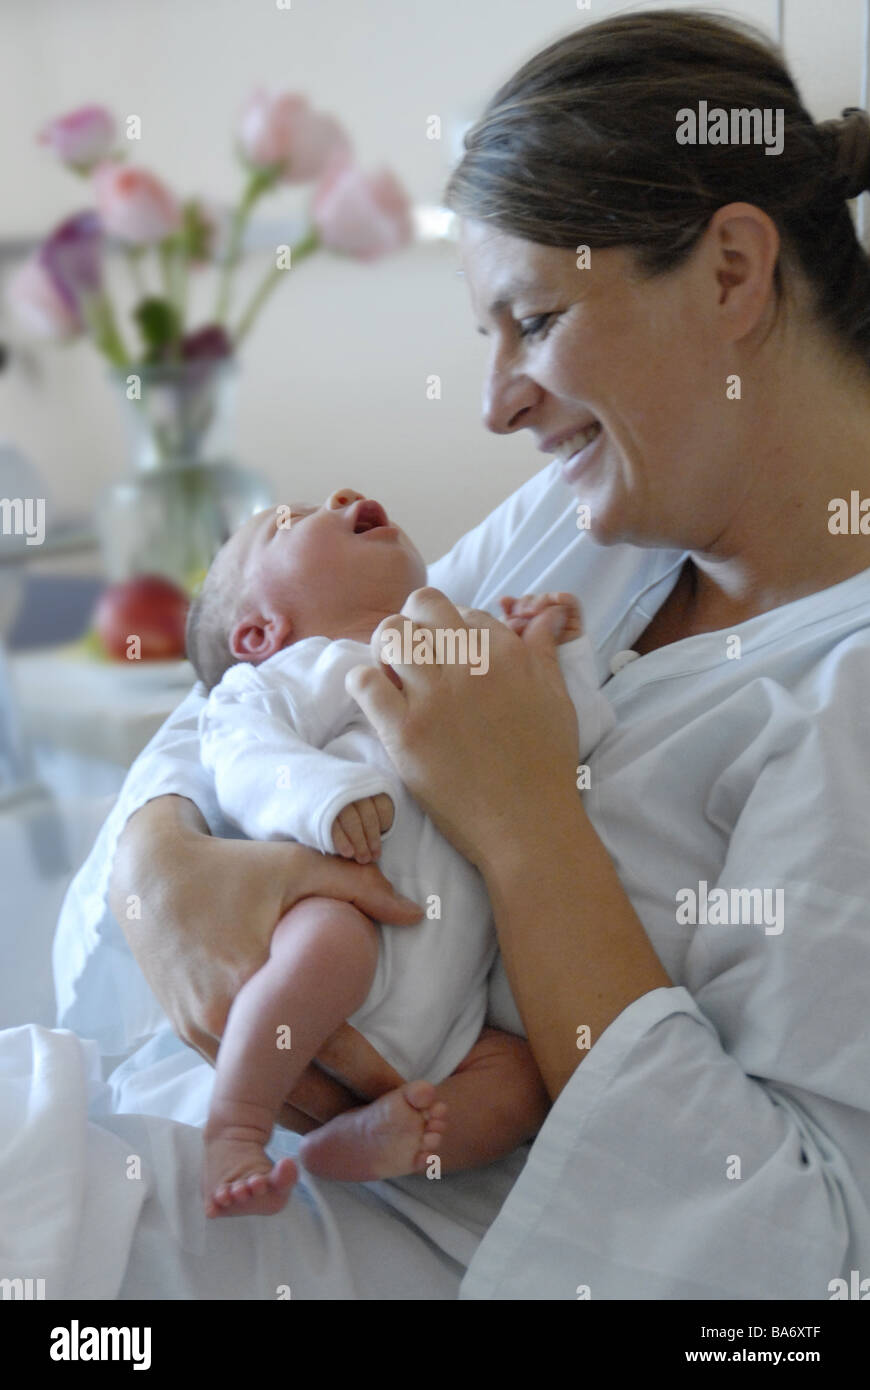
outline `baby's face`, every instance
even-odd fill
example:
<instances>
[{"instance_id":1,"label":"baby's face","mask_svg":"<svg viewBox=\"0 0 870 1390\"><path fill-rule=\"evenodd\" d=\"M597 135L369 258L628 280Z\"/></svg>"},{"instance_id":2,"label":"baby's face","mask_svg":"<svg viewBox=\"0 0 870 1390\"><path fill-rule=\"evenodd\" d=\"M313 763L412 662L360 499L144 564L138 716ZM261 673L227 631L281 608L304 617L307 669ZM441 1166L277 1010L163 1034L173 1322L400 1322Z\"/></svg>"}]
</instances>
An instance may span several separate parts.
<instances>
[{"instance_id":1,"label":"baby's face","mask_svg":"<svg viewBox=\"0 0 870 1390\"><path fill-rule=\"evenodd\" d=\"M293 641L309 636L352 637L366 641L381 618L400 610L410 592L426 583L426 567L420 555L403 531L391 522L381 505L348 488L336 490L321 506L303 504L272 508L255 516L238 534L245 549L242 585L265 618L290 621Z\"/></svg>"}]
</instances>

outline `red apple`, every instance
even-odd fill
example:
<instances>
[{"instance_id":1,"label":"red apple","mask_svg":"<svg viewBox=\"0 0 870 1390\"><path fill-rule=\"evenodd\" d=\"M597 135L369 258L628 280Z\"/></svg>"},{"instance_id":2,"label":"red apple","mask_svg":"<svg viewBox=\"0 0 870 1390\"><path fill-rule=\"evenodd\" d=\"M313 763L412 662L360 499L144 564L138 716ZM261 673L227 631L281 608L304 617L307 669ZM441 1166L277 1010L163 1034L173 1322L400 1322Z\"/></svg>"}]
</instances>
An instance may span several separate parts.
<instances>
[{"instance_id":1,"label":"red apple","mask_svg":"<svg viewBox=\"0 0 870 1390\"><path fill-rule=\"evenodd\" d=\"M169 660L183 657L185 653L185 626L189 602L187 595L168 579L154 575L142 575L125 582L111 585L100 594L94 613L94 627L107 653L117 660ZM138 637L138 644L131 642Z\"/></svg>"}]
</instances>

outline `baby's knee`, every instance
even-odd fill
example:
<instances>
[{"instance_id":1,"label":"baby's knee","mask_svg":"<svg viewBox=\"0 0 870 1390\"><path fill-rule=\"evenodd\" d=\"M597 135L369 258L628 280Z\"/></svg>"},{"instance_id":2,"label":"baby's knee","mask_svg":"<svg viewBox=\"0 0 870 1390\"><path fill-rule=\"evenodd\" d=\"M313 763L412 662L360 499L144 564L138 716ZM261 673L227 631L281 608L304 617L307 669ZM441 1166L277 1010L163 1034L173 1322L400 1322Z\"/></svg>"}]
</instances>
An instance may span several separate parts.
<instances>
[{"instance_id":1,"label":"baby's knee","mask_svg":"<svg viewBox=\"0 0 870 1390\"><path fill-rule=\"evenodd\" d=\"M298 955L300 951L321 958L325 968L339 961L357 960L362 964L375 963L378 947L377 927L368 917L352 904L343 901L312 896L302 900L284 914L273 933L272 956L288 953Z\"/></svg>"}]
</instances>

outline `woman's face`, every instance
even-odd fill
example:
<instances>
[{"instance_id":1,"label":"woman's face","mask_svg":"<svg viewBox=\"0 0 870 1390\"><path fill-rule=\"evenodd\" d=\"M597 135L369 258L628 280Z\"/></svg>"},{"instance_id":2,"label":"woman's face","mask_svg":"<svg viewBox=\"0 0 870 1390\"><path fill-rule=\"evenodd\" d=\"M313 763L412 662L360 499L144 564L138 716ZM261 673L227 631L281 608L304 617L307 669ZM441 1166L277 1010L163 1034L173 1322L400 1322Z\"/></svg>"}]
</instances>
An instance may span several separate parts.
<instances>
[{"instance_id":1,"label":"woman's face","mask_svg":"<svg viewBox=\"0 0 870 1390\"><path fill-rule=\"evenodd\" d=\"M590 529L596 540L702 549L711 544L750 486L748 471L733 463L745 455L747 410L726 397L726 377L736 369L735 344L721 313L720 251L703 237L688 263L672 274L644 280L633 270L631 253L619 248L590 251L590 268L579 268L574 251L543 246L465 219L460 230L461 258L479 328L490 338L491 350L484 388L483 413L486 426L498 434L529 428L545 453L555 456L558 443L597 421L601 431L581 456L576 453L581 438L562 448L562 454L575 451L564 469L566 481L591 509Z\"/></svg>"}]
</instances>

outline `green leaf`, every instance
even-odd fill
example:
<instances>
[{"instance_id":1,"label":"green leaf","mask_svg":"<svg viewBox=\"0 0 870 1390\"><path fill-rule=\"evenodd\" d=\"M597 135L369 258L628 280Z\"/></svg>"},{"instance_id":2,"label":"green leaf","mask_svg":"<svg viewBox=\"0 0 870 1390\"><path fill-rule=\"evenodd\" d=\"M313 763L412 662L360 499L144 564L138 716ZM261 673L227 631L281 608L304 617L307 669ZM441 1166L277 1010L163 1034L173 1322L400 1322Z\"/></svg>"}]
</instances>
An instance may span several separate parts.
<instances>
[{"instance_id":1,"label":"green leaf","mask_svg":"<svg viewBox=\"0 0 870 1390\"><path fill-rule=\"evenodd\" d=\"M138 324L146 350L145 361L156 361L161 359L167 347L178 342L181 332L181 323L176 309L166 298L150 297L141 301L134 310L134 317Z\"/></svg>"}]
</instances>

